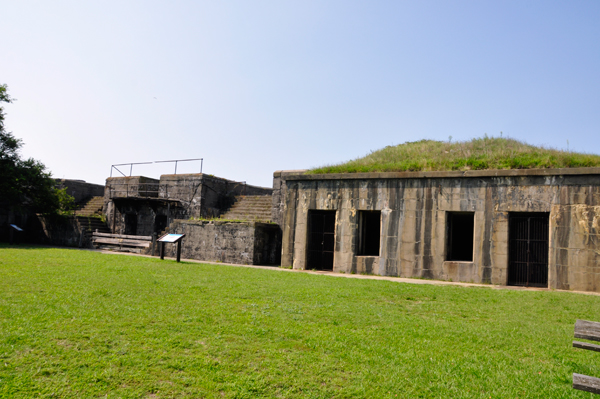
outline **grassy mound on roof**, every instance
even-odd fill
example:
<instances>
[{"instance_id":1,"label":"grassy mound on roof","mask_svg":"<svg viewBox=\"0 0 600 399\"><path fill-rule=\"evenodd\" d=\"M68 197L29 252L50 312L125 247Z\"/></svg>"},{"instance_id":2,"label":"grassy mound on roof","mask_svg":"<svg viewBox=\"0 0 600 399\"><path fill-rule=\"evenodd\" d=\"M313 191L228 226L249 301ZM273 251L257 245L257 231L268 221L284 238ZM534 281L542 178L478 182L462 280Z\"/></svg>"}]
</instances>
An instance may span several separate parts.
<instances>
[{"instance_id":1,"label":"grassy mound on roof","mask_svg":"<svg viewBox=\"0 0 600 399\"><path fill-rule=\"evenodd\" d=\"M372 152L364 157L340 164L327 166L311 169L308 173L314 174L329 173L393 172L398 171L435 171L505 169L595 167L600 166L600 155L577 153L535 146L513 139L484 137L462 142L443 142L431 140L423 140L415 142L409 142L395 146L388 146L380 150Z\"/></svg>"}]
</instances>

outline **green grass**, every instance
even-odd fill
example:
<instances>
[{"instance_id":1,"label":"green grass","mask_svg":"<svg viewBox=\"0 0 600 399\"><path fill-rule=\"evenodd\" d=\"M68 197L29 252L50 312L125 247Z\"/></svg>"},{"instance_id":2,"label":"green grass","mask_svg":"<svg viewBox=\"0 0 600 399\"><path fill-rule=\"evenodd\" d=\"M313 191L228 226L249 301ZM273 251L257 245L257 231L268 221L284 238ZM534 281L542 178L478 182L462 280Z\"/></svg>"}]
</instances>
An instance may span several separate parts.
<instances>
[{"instance_id":1,"label":"green grass","mask_svg":"<svg viewBox=\"0 0 600 399\"><path fill-rule=\"evenodd\" d=\"M340 164L327 166L311 169L308 173L312 174L331 173L388 172L399 171L437 171L503 169L558 168L585 167L595 167L600 166L600 155L578 153L533 146L513 139L501 138L491 138L486 136L468 141L451 143L429 140L423 140L415 142L409 142L395 146L388 146L380 150L372 152L364 157Z\"/></svg>"},{"instance_id":2,"label":"green grass","mask_svg":"<svg viewBox=\"0 0 600 399\"><path fill-rule=\"evenodd\" d=\"M272 397L277 398L549 398L594 397L571 388L571 373L576 372L600 377L600 354L571 348L575 318L600 320L600 297L569 293L521 291L405 284L395 282L353 279L237 267L168 261L63 249L0 246L0 398L173 398L177 397L238 398Z\"/></svg>"}]
</instances>

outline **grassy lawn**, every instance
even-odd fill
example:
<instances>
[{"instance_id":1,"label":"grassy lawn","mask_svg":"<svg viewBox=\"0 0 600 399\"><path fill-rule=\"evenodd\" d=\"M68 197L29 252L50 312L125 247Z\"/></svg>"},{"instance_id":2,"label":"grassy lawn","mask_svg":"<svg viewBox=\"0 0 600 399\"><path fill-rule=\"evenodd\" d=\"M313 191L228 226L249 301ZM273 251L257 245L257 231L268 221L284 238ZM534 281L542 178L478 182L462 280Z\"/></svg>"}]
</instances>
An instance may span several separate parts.
<instances>
[{"instance_id":1,"label":"grassy lawn","mask_svg":"<svg viewBox=\"0 0 600 399\"><path fill-rule=\"evenodd\" d=\"M600 297L569 293L520 291L404 284L395 282L352 279L216 265L167 261L63 249L0 246L0 397L139 398L205 397L226 398L280 397L285 398L530 398L594 397L571 388L571 374L575 372L600 377L600 354L572 348L574 319L600 320Z\"/></svg>"},{"instance_id":2,"label":"grassy lawn","mask_svg":"<svg viewBox=\"0 0 600 399\"><path fill-rule=\"evenodd\" d=\"M445 142L430 140L424 140L406 143L394 146L388 146L360 158L336 165L331 165L312 169L307 173L347 173L370 172L419 171L435 171L503 169L559 168L582 167L595 167L600 166L600 155L579 153L534 146L513 139L486 137L468 141L456 142Z\"/></svg>"}]
</instances>

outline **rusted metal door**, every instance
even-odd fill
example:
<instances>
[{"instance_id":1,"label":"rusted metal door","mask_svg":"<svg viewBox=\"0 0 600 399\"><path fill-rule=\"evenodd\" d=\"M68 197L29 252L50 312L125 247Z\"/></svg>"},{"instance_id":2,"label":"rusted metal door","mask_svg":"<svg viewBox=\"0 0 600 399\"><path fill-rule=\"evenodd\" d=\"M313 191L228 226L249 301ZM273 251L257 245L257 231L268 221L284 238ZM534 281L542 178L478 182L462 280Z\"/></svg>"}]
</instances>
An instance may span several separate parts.
<instances>
[{"instance_id":1,"label":"rusted metal door","mask_svg":"<svg viewBox=\"0 0 600 399\"><path fill-rule=\"evenodd\" d=\"M508 285L543 287L548 287L548 252L549 230L549 213L511 213L509 217L509 258Z\"/></svg>"},{"instance_id":2,"label":"rusted metal door","mask_svg":"<svg viewBox=\"0 0 600 399\"><path fill-rule=\"evenodd\" d=\"M335 239L335 221L336 211L325 211L311 210L308 214L308 237L307 260L306 269L327 270L333 270L334 245Z\"/></svg>"}]
</instances>

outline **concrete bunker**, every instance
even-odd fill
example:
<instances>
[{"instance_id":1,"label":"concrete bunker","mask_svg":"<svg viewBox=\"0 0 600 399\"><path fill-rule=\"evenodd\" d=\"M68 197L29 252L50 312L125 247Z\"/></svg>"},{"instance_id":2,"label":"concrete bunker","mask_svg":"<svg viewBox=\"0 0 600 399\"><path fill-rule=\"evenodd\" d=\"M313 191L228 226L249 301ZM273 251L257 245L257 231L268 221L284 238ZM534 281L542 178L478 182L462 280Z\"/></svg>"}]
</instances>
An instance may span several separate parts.
<instances>
[{"instance_id":1,"label":"concrete bunker","mask_svg":"<svg viewBox=\"0 0 600 399\"><path fill-rule=\"evenodd\" d=\"M162 175L159 180L141 176L121 177L111 177L107 179L104 194L104 210L110 232L117 235L157 237L167 232L186 234L182 249L182 257L193 259L248 264L279 264L281 235L279 226L271 223L272 189L248 185L244 182L238 182L200 173L196 174ZM167 249L167 256L171 255L171 249Z\"/></svg>"},{"instance_id":2,"label":"concrete bunker","mask_svg":"<svg viewBox=\"0 0 600 399\"><path fill-rule=\"evenodd\" d=\"M321 269L347 273L361 273L507 285L516 285L600 292L600 167L551 169L365 173L329 174L306 174L301 171L274 172L274 220L282 226L282 265L300 269Z\"/></svg>"}]
</instances>

